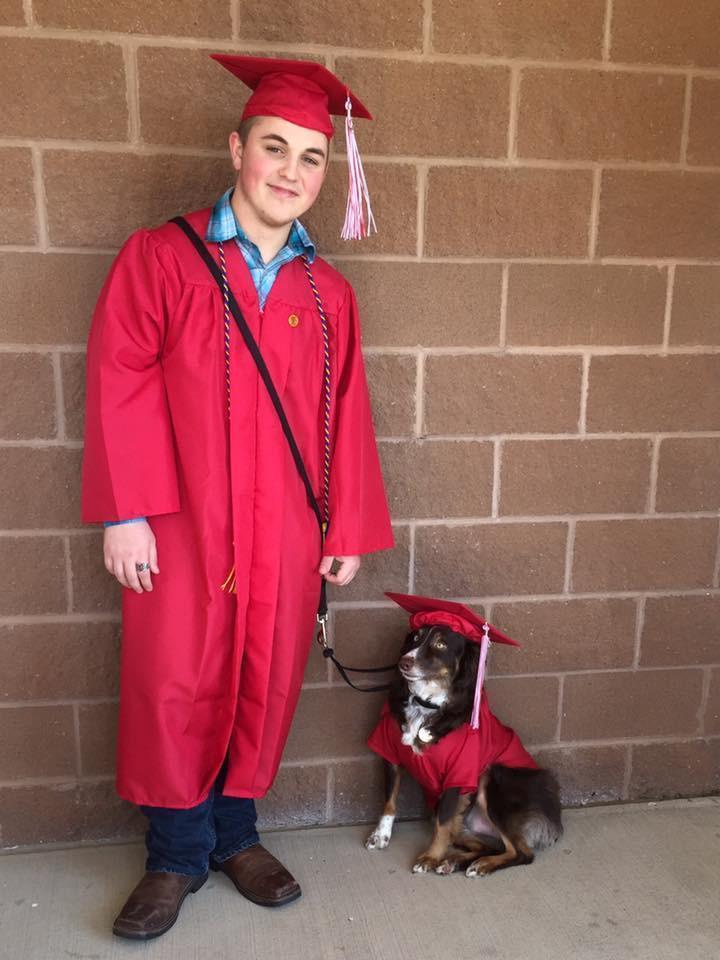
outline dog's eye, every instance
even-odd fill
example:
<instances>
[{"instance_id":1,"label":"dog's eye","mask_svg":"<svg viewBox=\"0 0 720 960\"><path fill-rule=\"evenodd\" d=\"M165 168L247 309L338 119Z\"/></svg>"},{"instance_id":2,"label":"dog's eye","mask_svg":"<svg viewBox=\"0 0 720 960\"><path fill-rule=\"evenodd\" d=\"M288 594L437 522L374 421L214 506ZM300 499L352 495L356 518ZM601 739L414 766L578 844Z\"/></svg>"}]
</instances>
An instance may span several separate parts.
<instances>
[{"instance_id":1,"label":"dog's eye","mask_svg":"<svg viewBox=\"0 0 720 960\"><path fill-rule=\"evenodd\" d=\"M447 645L443 640L439 639L435 639L433 642L433 646L436 650L441 651L446 649Z\"/></svg>"}]
</instances>

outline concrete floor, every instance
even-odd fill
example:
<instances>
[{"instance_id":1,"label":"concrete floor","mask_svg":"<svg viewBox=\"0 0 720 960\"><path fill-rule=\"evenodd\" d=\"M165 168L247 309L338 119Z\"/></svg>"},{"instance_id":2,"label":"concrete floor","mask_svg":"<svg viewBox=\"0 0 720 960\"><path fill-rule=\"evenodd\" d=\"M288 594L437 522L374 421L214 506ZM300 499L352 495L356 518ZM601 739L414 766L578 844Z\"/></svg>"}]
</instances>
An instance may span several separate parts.
<instances>
[{"instance_id":1,"label":"concrete floor","mask_svg":"<svg viewBox=\"0 0 720 960\"><path fill-rule=\"evenodd\" d=\"M139 845L111 846L16 854L0 858L0 956L13 960L99 960L145 956L160 960L296 960L486 960L720 960L720 797L695 800L566 811L566 834L556 847L540 855L533 866L507 870L485 879L412 874L409 868L428 837L428 824L400 823L388 850L368 852L361 846L368 827L316 829L266 834L265 844L290 867L303 884L304 898L285 908L270 911L243 900L224 876L213 874L201 892L187 899L177 925L162 938L145 944L119 940L109 934L112 919L142 871L143 851Z\"/></svg>"}]
</instances>

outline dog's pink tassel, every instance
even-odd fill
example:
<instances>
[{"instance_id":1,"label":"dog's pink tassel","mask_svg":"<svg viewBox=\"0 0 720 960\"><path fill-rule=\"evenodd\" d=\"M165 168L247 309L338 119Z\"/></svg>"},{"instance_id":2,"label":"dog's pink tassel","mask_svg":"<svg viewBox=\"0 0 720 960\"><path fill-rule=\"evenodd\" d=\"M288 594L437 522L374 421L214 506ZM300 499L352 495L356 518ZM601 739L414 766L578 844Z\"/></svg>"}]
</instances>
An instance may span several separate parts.
<instances>
[{"instance_id":1,"label":"dog's pink tassel","mask_svg":"<svg viewBox=\"0 0 720 960\"><path fill-rule=\"evenodd\" d=\"M486 622L483 626L483 637L481 641L480 656L477 673L473 709L471 719L471 725L472 729L478 729L480 724L480 705L484 680L485 668L490 641L489 636L489 627Z\"/></svg>"},{"instance_id":2,"label":"dog's pink tassel","mask_svg":"<svg viewBox=\"0 0 720 960\"><path fill-rule=\"evenodd\" d=\"M368 188L354 131L351 110L351 101L349 95L346 100L346 115L345 124L346 144L349 173L348 197L344 224L340 237L345 240L362 238L377 230L371 208Z\"/></svg>"}]
</instances>

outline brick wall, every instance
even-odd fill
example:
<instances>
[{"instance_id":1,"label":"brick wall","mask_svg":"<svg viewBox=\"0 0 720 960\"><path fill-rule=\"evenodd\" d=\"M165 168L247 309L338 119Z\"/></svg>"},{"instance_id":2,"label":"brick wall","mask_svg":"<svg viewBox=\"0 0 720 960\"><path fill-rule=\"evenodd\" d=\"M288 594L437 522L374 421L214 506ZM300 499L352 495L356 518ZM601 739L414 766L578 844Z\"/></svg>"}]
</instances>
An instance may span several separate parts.
<instances>
[{"instance_id":1,"label":"brick wall","mask_svg":"<svg viewBox=\"0 0 720 960\"><path fill-rule=\"evenodd\" d=\"M339 242L344 159L336 154L325 196L308 219L323 248L355 284L363 310L368 365L398 544L394 553L375 557L333 610L339 656L352 661L386 662L402 632L403 618L380 598L385 588L465 597L525 645L521 652L496 650L490 684L496 710L561 774L568 803L704 794L720 787L720 607L718 533L720 434L720 24L714 0L679 5L668 0L322 0L310 6L276 0L271 24L261 0L86 3L74 0L1 0L0 5L0 166L5 212L0 224L2 496L0 500L0 793L2 845L114 838L138 833L138 817L112 795L113 735L117 696L118 592L101 565L99 533L78 523L78 469L81 455L83 348L92 305L114 252L131 230L211 201L231 180L224 142L243 105L238 84L206 58L213 49L310 56L339 70L379 117L358 125L381 233L359 246ZM347 691L314 653L279 782L263 809L267 824L339 823L371 817L377 809L377 767L362 746L379 700Z\"/></svg>"}]
</instances>

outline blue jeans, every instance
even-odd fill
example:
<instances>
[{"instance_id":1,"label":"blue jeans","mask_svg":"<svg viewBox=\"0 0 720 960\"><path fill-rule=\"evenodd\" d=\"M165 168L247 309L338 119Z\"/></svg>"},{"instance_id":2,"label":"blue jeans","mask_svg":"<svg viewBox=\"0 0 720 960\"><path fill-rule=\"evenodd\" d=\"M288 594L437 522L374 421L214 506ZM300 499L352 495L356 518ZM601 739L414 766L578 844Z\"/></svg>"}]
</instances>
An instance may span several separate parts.
<instances>
[{"instance_id":1,"label":"blue jeans","mask_svg":"<svg viewBox=\"0 0 720 960\"><path fill-rule=\"evenodd\" d=\"M223 796L221 792L225 777L224 766L206 800L194 807L187 809L177 809L149 806L139 807L149 820L149 828L145 837L147 850L146 870L194 875L203 875L208 871L209 861L220 863L260 841L255 827L257 816L253 799Z\"/></svg>"}]
</instances>

